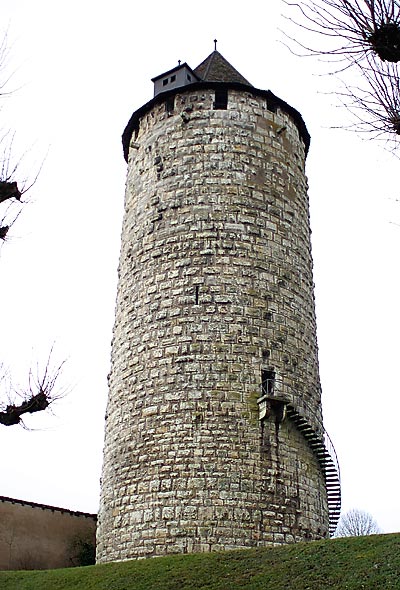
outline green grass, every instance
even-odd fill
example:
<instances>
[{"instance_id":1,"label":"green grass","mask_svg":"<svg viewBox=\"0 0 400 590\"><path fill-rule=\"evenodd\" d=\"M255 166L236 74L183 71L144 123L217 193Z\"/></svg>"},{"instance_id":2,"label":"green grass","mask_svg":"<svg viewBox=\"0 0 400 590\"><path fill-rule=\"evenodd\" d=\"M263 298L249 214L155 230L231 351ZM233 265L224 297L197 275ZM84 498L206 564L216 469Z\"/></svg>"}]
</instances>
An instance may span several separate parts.
<instances>
[{"instance_id":1,"label":"green grass","mask_svg":"<svg viewBox=\"0 0 400 590\"><path fill-rule=\"evenodd\" d=\"M400 589L400 533L365 537L347 538L277 547L241 550L209 554L179 555L160 558L67 569L25 572L0 572L0 590L211 590L381 590Z\"/></svg>"}]
</instances>

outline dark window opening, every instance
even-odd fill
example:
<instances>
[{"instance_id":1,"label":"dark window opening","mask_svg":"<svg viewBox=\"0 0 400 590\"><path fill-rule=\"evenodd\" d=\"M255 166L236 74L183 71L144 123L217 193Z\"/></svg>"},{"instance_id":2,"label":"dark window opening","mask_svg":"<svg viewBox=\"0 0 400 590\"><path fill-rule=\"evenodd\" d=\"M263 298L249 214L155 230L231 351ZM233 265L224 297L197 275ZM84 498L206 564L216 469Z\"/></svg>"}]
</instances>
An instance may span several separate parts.
<instances>
[{"instance_id":1,"label":"dark window opening","mask_svg":"<svg viewBox=\"0 0 400 590\"><path fill-rule=\"evenodd\" d=\"M272 112L275 113L277 112L277 104L272 102L267 102L267 109Z\"/></svg>"},{"instance_id":2,"label":"dark window opening","mask_svg":"<svg viewBox=\"0 0 400 590\"><path fill-rule=\"evenodd\" d=\"M271 370L262 370L261 372L262 390L262 395L273 395L274 391L275 379L275 371Z\"/></svg>"},{"instance_id":3,"label":"dark window opening","mask_svg":"<svg viewBox=\"0 0 400 590\"><path fill-rule=\"evenodd\" d=\"M217 110L223 110L227 109L228 99L228 92L225 88L221 90L216 90L215 92L215 96L214 109Z\"/></svg>"},{"instance_id":4,"label":"dark window opening","mask_svg":"<svg viewBox=\"0 0 400 590\"><path fill-rule=\"evenodd\" d=\"M168 83L168 78L167 78L163 80L163 86L166 86Z\"/></svg>"},{"instance_id":5,"label":"dark window opening","mask_svg":"<svg viewBox=\"0 0 400 590\"><path fill-rule=\"evenodd\" d=\"M174 96L170 97L168 97L165 102L165 106L167 114L168 113L172 113L174 110Z\"/></svg>"},{"instance_id":6,"label":"dark window opening","mask_svg":"<svg viewBox=\"0 0 400 590\"><path fill-rule=\"evenodd\" d=\"M171 83L175 81L176 79L176 75L172 75L170 79L170 81Z\"/></svg>"},{"instance_id":7,"label":"dark window opening","mask_svg":"<svg viewBox=\"0 0 400 590\"><path fill-rule=\"evenodd\" d=\"M192 79L191 75L187 74L187 80L189 81L193 80Z\"/></svg>"},{"instance_id":8,"label":"dark window opening","mask_svg":"<svg viewBox=\"0 0 400 590\"><path fill-rule=\"evenodd\" d=\"M195 289L195 304L198 305L199 303L199 286L196 286Z\"/></svg>"}]
</instances>

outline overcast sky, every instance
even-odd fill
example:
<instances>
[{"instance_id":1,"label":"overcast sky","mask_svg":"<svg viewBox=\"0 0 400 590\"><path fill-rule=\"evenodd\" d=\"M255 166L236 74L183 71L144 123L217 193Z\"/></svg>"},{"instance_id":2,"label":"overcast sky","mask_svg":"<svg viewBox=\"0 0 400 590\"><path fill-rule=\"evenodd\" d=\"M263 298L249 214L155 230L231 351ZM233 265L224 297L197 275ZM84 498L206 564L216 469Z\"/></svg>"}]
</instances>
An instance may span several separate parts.
<instances>
[{"instance_id":1,"label":"overcast sky","mask_svg":"<svg viewBox=\"0 0 400 590\"><path fill-rule=\"evenodd\" d=\"M21 176L33 177L44 164L27 206L12 231L11 239L0 248L1 281L1 359L16 383L23 383L29 367L43 366L54 342L54 362L67 358L63 379L71 392L54 407L54 415L38 414L25 421L30 430L1 427L1 495L89 512L97 512L109 363L126 167L119 138L133 111L153 97L151 78L186 60L193 69L213 50L213 39L218 38L218 49L255 87L269 89L301 112L312 137L307 172L309 178L317 319L325 425L333 440L340 460L344 510L355 507L370 511L385 532L400 531L398 449L400 320L399 307L400 197L397 179L399 160L380 142L363 139L351 132L332 128L349 118L330 92L338 82L332 77L315 75L324 69L316 60L294 57L281 42L287 23L280 15L285 6L278 0L262 1L249 0L239 8L226 1L192 4L176 0L140 4L125 0L101 1L1 0L1 23L7 23L10 52L7 72L14 74L8 86L17 90L2 101L1 127L15 129L14 154L23 154Z\"/></svg>"}]
</instances>

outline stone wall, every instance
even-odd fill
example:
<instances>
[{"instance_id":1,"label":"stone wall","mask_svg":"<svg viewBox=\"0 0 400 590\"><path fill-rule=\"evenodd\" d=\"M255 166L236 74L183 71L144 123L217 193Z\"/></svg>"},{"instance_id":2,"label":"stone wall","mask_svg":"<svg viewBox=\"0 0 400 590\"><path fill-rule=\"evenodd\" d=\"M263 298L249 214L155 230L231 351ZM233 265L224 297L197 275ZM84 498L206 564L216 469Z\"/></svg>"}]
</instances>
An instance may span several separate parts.
<instances>
[{"instance_id":1,"label":"stone wall","mask_svg":"<svg viewBox=\"0 0 400 590\"><path fill-rule=\"evenodd\" d=\"M82 558L88 555L87 546L95 547L96 515L88 514L10 498L0 497L0 570L41 569L47 569L82 565Z\"/></svg>"},{"instance_id":2,"label":"stone wall","mask_svg":"<svg viewBox=\"0 0 400 590\"><path fill-rule=\"evenodd\" d=\"M265 99L250 92L230 90L227 110L213 110L214 90L176 93L173 111L161 101L144 115L131 143L122 238L116 318L113 343L98 535L98 561L105 561L177 552L206 551L319 538L327 534L328 514L323 471L304 437L284 415L281 405L272 404L260 422L257 400L261 395L261 370L275 372L274 396L291 403L321 437L322 422L318 368L304 145L293 121L283 110L270 111Z\"/></svg>"}]
</instances>

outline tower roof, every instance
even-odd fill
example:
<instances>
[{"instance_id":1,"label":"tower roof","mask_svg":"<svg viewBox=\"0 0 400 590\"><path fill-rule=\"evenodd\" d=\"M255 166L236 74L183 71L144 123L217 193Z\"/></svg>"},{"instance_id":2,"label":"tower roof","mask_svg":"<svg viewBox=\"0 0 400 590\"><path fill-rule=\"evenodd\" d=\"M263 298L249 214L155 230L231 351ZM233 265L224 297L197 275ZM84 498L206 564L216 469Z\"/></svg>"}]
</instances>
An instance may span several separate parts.
<instances>
[{"instance_id":1,"label":"tower roof","mask_svg":"<svg viewBox=\"0 0 400 590\"><path fill-rule=\"evenodd\" d=\"M203 81L212 82L237 83L246 84L244 85L252 86L221 54L215 49L194 71L197 76Z\"/></svg>"},{"instance_id":2,"label":"tower roof","mask_svg":"<svg viewBox=\"0 0 400 590\"><path fill-rule=\"evenodd\" d=\"M129 146L133 132L139 128L140 119L158 102L164 101L168 98L175 95L179 90L206 89L212 88L217 90L223 88L251 92L256 96L260 96L266 99L270 109L275 111L278 107L292 117L304 142L307 154L310 142L310 136L300 113L281 99L268 90L257 89L247 80L215 49L210 55L193 70L188 66L186 62L152 79L154 83L160 87L154 91L156 96L133 113L122 135L122 140L125 160L128 161ZM183 72L194 76L190 81L185 77L184 83L179 75ZM169 80L164 84L165 79Z\"/></svg>"}]
</instances>

